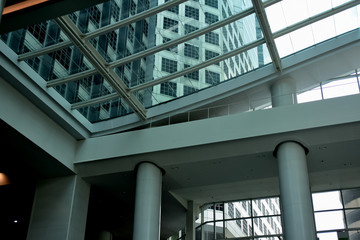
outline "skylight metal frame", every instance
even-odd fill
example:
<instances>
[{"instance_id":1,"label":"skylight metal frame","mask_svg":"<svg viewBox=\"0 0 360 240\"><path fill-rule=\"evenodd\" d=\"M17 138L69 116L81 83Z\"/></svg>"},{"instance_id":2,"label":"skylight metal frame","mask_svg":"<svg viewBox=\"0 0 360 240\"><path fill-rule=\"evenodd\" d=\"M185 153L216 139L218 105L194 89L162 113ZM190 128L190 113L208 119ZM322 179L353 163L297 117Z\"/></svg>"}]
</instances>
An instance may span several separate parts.
<instances>
[{"instance_id":1,"label":"skylight metal frame","mask_svg":"<svg viewBox=\"0 0 360 240\"><path fill-rule=\"evenodd\" d=\"M48 54L54 52L68 47L73 46L73 42L69 40L68 40L58 43L45 47L22 54L18 55L18 61L24 61L28 60L32 58L38 57L42 55Z\"/></svg>"},{"instance_id":2,"label":"skylight metal frame","mask_svg":"<svg viewBox=\"0 0 360 240\"><path fill-rule=\"evenodd\" d=\"M266 41L266 44L275 68L278 71L282 71L282 66L280 57L274 40L266 14L263 4L261 0L252 0L253 6L255 10L256 14L258 20L263 34Z\"/></svg>"},{"instance_id":3,"label":"skylight metal frame","mask_svg":"<svg viewBox=\"0 0 360 240\"><path fill-rule=\"evenodd\" d=\"M301 28L309 25L318 21L322 20L326 18L334 15L357 5L360 4L360 0L353 0L326 11L313 16L309 18L291 25L272 34L274 39L285 35L289 33L297 30Z\"/></svg>"},{"instance_id":4,"label":"skylight metal frame","mask_svg":"<svg viewBox=\"0 0 360 240\"><path fill-rule=\"evenodd\" d=\"M248 9L233 15L208 26L195 31L181 37L151 48L131 55L115 61L109 63L109 67L112 68L118 67L130 62L134 61L167 49L198 37L234 22L246 17L256 12L254 8L248 8ZM264 3L264 6L267 7L277 3L282 0L269 0Z\"/></svg>"},{"instance_id":5,"label":"skylight metal frame","mask_svg":"<svg viewBox=\"0 0 360 240\"><path fill-rule=\"evenodd\" d=\"M130 107L141 119L146 120L146 110L137 98L132 94L128 94L128 88L125 84L115 72L107 67L105 61L102 57L90 43L81 36L82 35L80 31L71 20L68 16L63 16L54 20L61 29L81 52L98 71L110 84L119 94L127 103Z\"/></svg>"},{"instance_id":6,"label":"skylight metal frame","mask_svg":"<svg viewBox=\"0 0 360 240\"><path fill-rule=\"evenodd\" d=\"M46 85L48 87L52 87L66 83L82 79L89 77L98 73L99 73L97 69L90 69L78 73L72 74L68 76L61 78L53 80L48 81Z\"/></svg>"},{"instance_id":7,"label":"skylight metal frame","mask_svg":"<svg viewBox=\"0 0 360 240\"><path fill-rule=\"evenodd\" d=\"M76 109L106 102L120 97L123 98L130 107L141 119L146 120L146 110L133 93L171 80L227 59L260 45L266 43L274 66L277 71L282 71L281 61L275 43L274 39L345 10L360 4L360 0L354 0L299 22L273 33L271 31L266 15L265 8L280 1L281 0L270 0L263 3L259 0L252 0L253 7L231 16L206 27L193 32L189 34L162 44L118 60L108 63L104 59L90 43L89 40L135 22L139 21L187 1L188 0L171 0L159 6L147 10L113 24L98 29L90 33L83 34L67 16L54 20L69 38L69 40L27 53L18 56L18 61L23 61L59 50L74 45L78 47L82 53L90 62L95 68L47 82L47 87L52 87L61 84L82 79L97 74L101 74L117 92L81 102L72 104L70 109ZM264 37L253 42L199 64L154 80L129 88L125 84L114 71L114 68L145 57L180 44L232 23L249 15L255 13L259 21Z\"/></svg>"}]
</instances>

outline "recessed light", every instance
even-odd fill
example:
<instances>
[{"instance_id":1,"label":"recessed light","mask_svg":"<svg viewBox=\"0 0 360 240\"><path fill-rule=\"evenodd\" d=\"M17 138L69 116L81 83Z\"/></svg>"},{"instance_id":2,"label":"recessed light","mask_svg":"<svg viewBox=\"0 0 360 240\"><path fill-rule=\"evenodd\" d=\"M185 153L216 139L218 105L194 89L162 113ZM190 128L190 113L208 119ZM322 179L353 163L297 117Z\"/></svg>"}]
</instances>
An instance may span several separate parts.
<instances>
[{"instance_id":1,"label":"recessed light","mask_svg":"<svg viewBox=\"0 0 360 240\"><path fill-rule=\"evenodd\" d=\"M18 223L18 220L14 220L14 223Z\"/></svg>"}]
</instances>

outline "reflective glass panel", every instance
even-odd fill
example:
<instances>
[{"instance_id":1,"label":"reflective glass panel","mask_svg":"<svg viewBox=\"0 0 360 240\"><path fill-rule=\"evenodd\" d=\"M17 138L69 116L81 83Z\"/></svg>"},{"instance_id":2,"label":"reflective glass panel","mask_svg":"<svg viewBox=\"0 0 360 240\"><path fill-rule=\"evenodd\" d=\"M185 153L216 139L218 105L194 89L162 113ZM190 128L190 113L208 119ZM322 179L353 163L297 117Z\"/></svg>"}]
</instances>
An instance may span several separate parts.
<instances>
[{"instance_id":1,"label":"reflective glass panel","mask_svg":"<svg viewBox=\"0 0 360 240\"><path fill-rule=\"evenodd\" d=\"M222 220L224 216L224 204L222 203L216 203L215 206L215 219L218 220Z\"/></svg>"},{"instance_id":2,"label":"reflective glass panel","mask_svg":"<svg viewBox=\"0 0 360 240\"><path fill-rule=\"evenodd\" d=\"M282 234L282 231L281 220L280 216L276 216L278 217L263 217L255 218L253 219L254 229L254 235L256 236L267 235L271 235Z\"/></svg>"},{"instance_id":3,"label":"reflective glass panel","mask_svg":"<svg viewBox=\"0 0 360 240\"><path fill-rule=\"evenodd\" d=\"M328 212L321 212L315 213L315 217L316 229L318 231L330 230L337 229L343 229L345 228L344 217L343 211L332 211Z\"/></svg>"},{"instance_id":4,"label":"reflective glass panel","mask_svg":"<svg viewBox=\"0 0 360 240\"><path fill-rule=\"evenodd\" d=\"M252 236L252 228L251 219L240 219L238 220L231 220L225 221L225 238L234 238L239 237Z\"/></svg>"},{"instance_id":5,"label":"reflective glass panel","mask_svg":"<svg viewBox=\"0 0 360 240\"><path fill-rule=\"evenodd\" d=\"M313 203L314 211L329 210L338 209L342 209L343 207L341 198L340 191L331 191L333 192L328 192L316 193L312 194Z\"/></svg>"},{"instance_id":6,"label":"reflective glass panel","mask_svg":"<svg viewBox=\"0 0 360 240\"><path fill-rule=\"evenodd\" d=\"M297 99L298 103L302 103L306 102L317 101L322 99L322 96L320 87L316 87L316 88L311 89L298 94L297 97Z\"/></svg>"},{"instance_id":7,"label":"reflective glass panel","mask_svg":"<svg viewBox=\"0 0 360 240\"><path fill-rule=\"evenodd\" d=\"M211 221L215 220L214 219L214 205L212 204L208 205L207 205L202 209L204 209L203 214L204 218L204 222Z\"/></svg>"},{"instance_id":8,"label":"reflective glass panel","mask_svg":"<svg viewBox=\"0 0 360 240\"><path fill-rule=\"evenodd\" d=\"M202 239L205 240L211 240L215 239L214 236L215 238L214 229L214 224L212 221L211 223L207 223L202 226L202 232L203 230Z\"/></svg>"},{"instance_id":9,"label":"reflective glass panel","mask_svg":"<svg viewBox=\"0 0 360 240\"><path fill-rule=\"evenodd\" d=\"M260 216L275 215L280 213L280 207L278 203L278 198L267 198L265 199L258 199L252 200L252 204L253 216Z\"/></svg>"},{"instance_id":10,"label":"reflective glass panel","mask_svg":"<svg viewBox=\"0 0 360 240\"><path fill-rule=\"evenodd\" d=\"M342 190L343 199L344 199L345 208L360 208L360 189L350 189L348 190Z\"/></svg>"},{"instance_id":11,"label":"reflective glass panel","mask_svg":"<svg viewBox=\"0 0 360 240\"><path fill-rule=\"evenodd\" d=\"M324 97L325 99L338 97L343 96L345 96L359 93L359 86L356 77L353 77L355 78L339 80L328 83L323 84L322 89L323 87L323 91Z\"/></svg>"},{"instance_id":12,"label":"reflective glass panel","mask_svg":"<svg viewBox=\"0 0 360 240\"><path fill-rule=\"evenodd\" d=\"M346 220L347 224L349 228L360 228L360 209L352 209L350 210L345 210Z\"/></svg>"},{"instance_id":13,"label":"reflective glass panel","mask_svg":"<svg viewBox=\"0 0 360 240\"><path fill-rule=\"evenodd\" d=\"M242 218L250 217L251 215L251 208L250 201L237 201L235 202L231 202L225 203L224 207L225 213L224 211L225 219Z\"/></svg>"}]
</instances>

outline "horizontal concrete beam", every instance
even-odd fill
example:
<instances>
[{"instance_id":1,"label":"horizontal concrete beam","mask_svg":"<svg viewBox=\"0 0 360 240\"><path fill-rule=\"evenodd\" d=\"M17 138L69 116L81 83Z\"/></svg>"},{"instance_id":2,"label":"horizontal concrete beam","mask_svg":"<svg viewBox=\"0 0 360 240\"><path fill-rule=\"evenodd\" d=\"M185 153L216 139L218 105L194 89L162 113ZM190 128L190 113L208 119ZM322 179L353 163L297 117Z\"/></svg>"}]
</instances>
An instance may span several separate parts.
<instances>
[{"instance_id":1,"label":"horizontal concrete beam","mask_svg":"<svg viewBox=\"0 0 360 240\"><path fill-rule=\"evenodd\" d=\"M244 156L264 152L272 152L278 143L289 139L298 141L307 146L317 145L339 141L351 141L359 138L355 135L348 133L349 129L360 128L360 111L356 111L360 98L360 94L345 97L276 108L221 117L166 126L87 139L79 142L75 165L82 169L85 175L98 174L103 174L120 171L131 171L137 162L145 160L152 160L162 167L173 165L219 158L228 158L238 156ZM333 133L341 135L330 137L331 131L322 131L328 127L333 128ZM333 126L350 126L342 131Z\"/></svg>"}]
</instances>

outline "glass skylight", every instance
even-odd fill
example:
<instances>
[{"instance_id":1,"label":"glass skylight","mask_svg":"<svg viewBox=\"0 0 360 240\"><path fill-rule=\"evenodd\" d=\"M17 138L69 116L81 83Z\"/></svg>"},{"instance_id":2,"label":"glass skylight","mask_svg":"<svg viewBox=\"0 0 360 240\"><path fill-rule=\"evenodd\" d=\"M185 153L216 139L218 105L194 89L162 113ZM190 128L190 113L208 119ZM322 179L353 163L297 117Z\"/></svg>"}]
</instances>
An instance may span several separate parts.
<instances>
[{"instance_id":1,"label":"glass skylight","mask_svg":"<svg viewBox=\"0 0 360 240\"><path fill-rule=\"evenodd\" d=\"M1 39L19 55L19 61L24 61L47 82L47 86L53 88L71 104L73 110L79 110L91 123L125 115L135 112L142 118L146 118L146 108L195 93L200 90L232 80L242 81L237 77L268 64L274 63L277 72L282 61L273 56L284 57L359 27L360 25L358 0L349 1L327 0L307 1L291 0L269 0L253 6L258 0L235 1L231 0L193 0L189 1L173 0L145 0L130 0L130 4L124 5L121 0L112 0L107 2L81 10L64 17L32 26L13 32L1 35ZM268 20L270 27L260 25ZM171 7L161 8L171 3ZM266 14L257 15L264 10ZM275 42L276 46L272 46L271 42Z\"/></svg>"}]
</instances>

